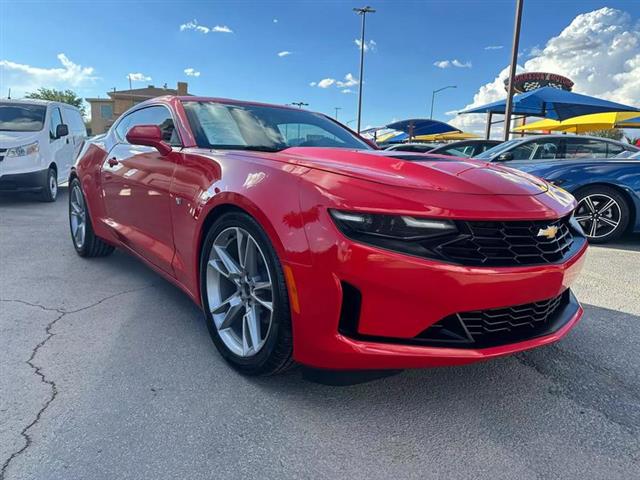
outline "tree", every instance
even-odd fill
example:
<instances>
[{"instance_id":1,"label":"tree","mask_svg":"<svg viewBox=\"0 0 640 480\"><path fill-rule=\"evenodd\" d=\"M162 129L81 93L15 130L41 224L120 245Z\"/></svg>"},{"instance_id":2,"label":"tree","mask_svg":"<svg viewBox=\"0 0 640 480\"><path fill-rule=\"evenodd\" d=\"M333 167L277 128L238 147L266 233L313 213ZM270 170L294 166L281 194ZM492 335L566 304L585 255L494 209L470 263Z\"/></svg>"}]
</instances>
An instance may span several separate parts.
<instances>
[{"instance_id":1,"label":"tree","mask_svg":"<svg viewBox=\"0 0 640 480\"><path fill-rule=\"evenodd\" d=\"M48 100L62 102L77 107L84 117L86 113L82 98L77 96L75 92L68 89L64 91L60 90L41 87L36 92L26 93L25 98Z\"/></svg>"},{"instance_id":2,"label":"tree","mask_svg":"<svg viewBox=\"0 0 640 480\"><path fill-rule=\"evenodd\" d=\"M587 133L590 135L605 138L617 140L621 140L624 136L624 132L620 129L616 128L611 128L613 129L598 130Z\"/></svg>"}]
</instances>

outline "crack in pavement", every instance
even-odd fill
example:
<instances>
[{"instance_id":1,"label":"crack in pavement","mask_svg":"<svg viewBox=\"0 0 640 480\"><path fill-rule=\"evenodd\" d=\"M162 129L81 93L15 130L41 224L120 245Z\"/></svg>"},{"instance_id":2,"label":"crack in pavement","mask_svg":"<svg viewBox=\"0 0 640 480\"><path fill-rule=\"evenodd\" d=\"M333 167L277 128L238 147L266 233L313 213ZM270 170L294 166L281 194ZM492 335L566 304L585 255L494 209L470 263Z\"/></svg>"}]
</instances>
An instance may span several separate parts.
<instances>
[{"instance_id":1,"label":"crack in pavement","mask_svg":"<svg viewBox=\"0 0 640 480\"><path fill-rule=\"evenodd\" d=\"M95 307L113 298L138 291L155 287L155 283L145 286L127 290L113 294L87 306L72 310L48 307L18 299L0 299L0 302L9 303L17 303L51 312L57 312L59 315L46 325L45 331L46 335L44 339L40 342L32 349L30 357L26 362L33 370L35 374L39 377L41 382L49 386L51 391L50 395L36 414L34 420L27 425L21 430L20 435L26 440L22 447L11 454L2 465L0 472L0 480L4 480L9 466L13 460L25 452L32 444L32 438L29 432L40 420L45 411L58 395L58 390L56 382L51 380L43 373L42 368L35 363L35 358L39 350L55 335L52 330L56 323L67 315L81 312Z\"/></svg>"}]
</instances>

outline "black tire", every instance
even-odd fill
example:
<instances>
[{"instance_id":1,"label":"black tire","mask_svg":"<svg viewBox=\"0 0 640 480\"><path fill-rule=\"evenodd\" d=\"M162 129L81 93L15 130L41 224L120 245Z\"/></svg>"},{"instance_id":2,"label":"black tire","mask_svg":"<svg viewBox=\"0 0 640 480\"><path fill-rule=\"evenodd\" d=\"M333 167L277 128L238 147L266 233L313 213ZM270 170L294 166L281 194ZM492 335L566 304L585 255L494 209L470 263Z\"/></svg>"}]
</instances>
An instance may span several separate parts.
<instances>
[{"instance_id":1,"label":"black tire","mask_svg":"<svg viewBox=\"0 0 640 480\"><path fill-rule=\"evenodd\" d=\"M222 214L208 230L203 245L200 257L200 275L201 297L207 328L212 339L218 350L225 360L235 369L244 375L257 376L265 376L281 373L293 366L293 342L289 301L283 270L277 255L269 239L259 224L250 216L242 212L233 212ZM249 357L238 356L227 347L221 338L214 323L208 299L206 276L208 259L215 239L222 232L230 227L240 227L244 229L253 237L264 254L271 279L273 291L273 315L271 327L263 345L257 354Z\"/></svg>"},{"instance_id":2,"label":"black tire","mask_svg":"<svg viewBox=\"0 0 640 480\"><path fill-rule=\"evenodd\" d=\"M112 254L115 248L107 243L99 237L95 235L89 213L84 197L79 180L77 178L73 178L69 185L69 221L72 243L78 255L82 257L103 257ZM85 234L83 242L79 245L74 237L71 212L72 208L72 201L74 189L78 189L79 195L81 195L85 206Z\"/></svg>"},{"instance_id":3,"label":"black tire","mask_svg":"<svg viewBox=\"0 0 640 480\"><path fill-rule=\"evenodd\" d=\"M47 172L44 184L42 186L42 191L40 194L40 200L44 202L54 202L57 197L58 188L57 179L57 174L56 170L52 167L50 167Z\"/></svg>"},{"instance_id":4,"label":"black tire","mask_svg":"<svg viewBox=\"0 0 640 480\"><path fill-rule=\"evenodd\" d=\"M628 203L626 199L620 192L613 188L602 185L602 186L597 185L584 188L576 192L575 196L578 201L578 207L575 214L578 217L590 213L586 204L586 199L608 198L614 201L617 206L618 212L615 211L616 207L614 205L612 212L614 216L619 213L619 221L617 227L607 233L601 234L598 229L595 236L590 235L590 226L591 224L589 220L581 223L590 243L597 244L605 243L613 241L621 237L628 228L631 217L631 211Z\"/></svg>"}]
</instances>

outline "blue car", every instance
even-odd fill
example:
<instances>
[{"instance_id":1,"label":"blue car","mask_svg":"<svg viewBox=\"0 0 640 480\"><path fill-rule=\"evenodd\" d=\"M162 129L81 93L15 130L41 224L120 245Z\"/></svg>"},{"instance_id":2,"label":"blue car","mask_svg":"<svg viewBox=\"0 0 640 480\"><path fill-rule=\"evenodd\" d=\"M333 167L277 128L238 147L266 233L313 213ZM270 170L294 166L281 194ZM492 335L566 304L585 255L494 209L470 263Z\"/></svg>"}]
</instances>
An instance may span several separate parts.
<instances>
[{"instance_id":1,"label":"blue car","mask_svg":"<svg viewBox=\"0 0 640 480\"><path fill-rule=\"evenodd\" d=\"M475 157L480 160L498 162L545 179L573 194L579 202L574 214L591 243L603 243L617 239L628 230L640 233L640 149L631 145L597 137L566 135L542 135L511 140L496 146Z\"/></svg>"}]
</instances>

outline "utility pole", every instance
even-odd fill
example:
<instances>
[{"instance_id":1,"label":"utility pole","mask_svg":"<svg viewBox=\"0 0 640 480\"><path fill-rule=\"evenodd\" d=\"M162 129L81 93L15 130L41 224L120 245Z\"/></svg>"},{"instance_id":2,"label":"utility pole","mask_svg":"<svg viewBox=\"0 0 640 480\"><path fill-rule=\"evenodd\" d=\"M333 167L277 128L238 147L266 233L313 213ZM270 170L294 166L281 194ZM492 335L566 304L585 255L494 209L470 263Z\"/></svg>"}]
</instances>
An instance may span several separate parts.
<instances>
[{"instance_id":1,"label":"utility pole","mask_svg":"<svg viewBox=\"0 0 640 480\"><path fill-rule=\"evenodd\" d=\"M518 55L522 13L523 5L523 0L516 0L516 5L514 31L509 77L508 88L508 95L506 101L504 123L504 141L508 141L510 134L512 110L512 99L514 91L514 86L513 82L516 71Z\"/></svg>"},{"instance_id":2,"label":"utility pole","mask_svg":"<svg viewBox=\"0 0 640 480\"><path fill-rule=\"evenodd\" d=\"M362 17L360 49L360 67L359 84L358 99L357 122L357 127L356 132L360 134L361 126L362 96L363 90L364 59L365 49L365 22L367 13L374 13L377 11L368 6L360 8L355 8L352 10Z\"/></svg>"},{"instance_id":3,"label":"utility pole","mask_svg":"<svg viewBox=\"0 0 640 480\"><path fill-rule=\"evenodd\" d=\"M132 89L132 85L131 74L129 74L128 77L129 82L129 86L131 101L131 106L135 105L134 104L134 99Z\"/></svg>"},{"instance_id":4,"label":"utility pole","mask_svg":"<svg viewBox=\"0 0 640 480\"><path fill-rule=\"evenodd\" d=\"M334 107L335 111L335 120L338 120L338 114L339 110L343 109L341 108L343 107Z\"/></svg>"},{"instance_id":5,"label":"utility pole","mask_svg":"<svg viewBox=\"0 0 640 480\"><path fill-rule=\"evenodd\" d=\"M446 86L432 91L431 109L429 118L431 119L433 118L434 102L436 93L451 88L457 88L457 86L455 85L449 85L451 86Z\"/></svg>"}]
</instances>

